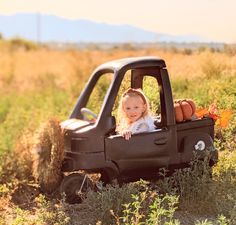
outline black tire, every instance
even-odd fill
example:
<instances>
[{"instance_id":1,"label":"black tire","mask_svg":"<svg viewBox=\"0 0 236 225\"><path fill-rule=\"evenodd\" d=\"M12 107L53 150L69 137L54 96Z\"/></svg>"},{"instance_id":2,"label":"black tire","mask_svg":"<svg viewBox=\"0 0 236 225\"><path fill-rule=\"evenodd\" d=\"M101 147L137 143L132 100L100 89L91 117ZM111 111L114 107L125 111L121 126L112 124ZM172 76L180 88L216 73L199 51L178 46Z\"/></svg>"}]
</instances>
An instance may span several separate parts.
<instances>
[{"instance_id":1,"label":"black tire","mask_svg":"<svg viewBox=\"0 0 236 225\"><path fill-rule=\"evenodd\" d=\"M91 181L87 175L78 173L74 173L64 177L64 178L61 183L60 188L60 193L63 199L64 198L66 199L64 200L68 203L72 204L81 203L86 196L87 192L90 190L94 189L92 181Z\"/></svg>"},{"instance_id":2,"label":"black tire","mask_svg":"<svg viewBox=\"0 0 236 225\"><path fill-rule=\"evenodd\" d=\"M105 186L108 184L110 184L122 186L123 182L121 178L122 177L115 176L117 175L111 172L110 171L110 174L108 170L103 170L99 173L101 174L100 180L103 184Z\"/></svg>"},{"instance_id":3,"label":"black tire","mask_svg":"<svg viewBox=\"0 0 236 225\"><path fill-rule=\"evenodd\" d=\"M61 183L62 177L61 167L64 156L63 134L60 125L59 121L56 119L51 119L41 127L37 133L35 140L35 144L33 150L33 174L39 185L42 191L47 193L51 193L57 189Z\"/></svg>"},{"instance_id":4,"label":"black tire","mask_svg":"<svg viewBox=\"0 0 236 225\"><path fill-rule=\"evenodd\" d=\"M101 171L101 175L100 180L104 185L112 183L111 182L110 177L108 175L106 171Z\"/></svg>"}]
</instances>

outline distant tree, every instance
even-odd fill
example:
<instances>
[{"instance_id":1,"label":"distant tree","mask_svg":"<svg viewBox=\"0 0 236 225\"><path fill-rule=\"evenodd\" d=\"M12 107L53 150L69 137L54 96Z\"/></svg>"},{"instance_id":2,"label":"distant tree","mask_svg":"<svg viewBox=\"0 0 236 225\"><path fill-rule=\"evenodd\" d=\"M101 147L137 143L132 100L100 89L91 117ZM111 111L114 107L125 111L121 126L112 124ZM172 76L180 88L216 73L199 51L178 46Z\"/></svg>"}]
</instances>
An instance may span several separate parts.
<instances>
[{"instance_id":1,"label":"distant tree","mask_svg":"<svg viewBox=\"0 0 236 225\"><path fill-rule=\"evenodd\" d=\"M0 34L0 40L3 40L4 38L1 32Z\"/></svg>"},{"instance_id":2,"label":"distant tree","mask_svg":"<svg viewBox=\"0 0 236 225\"><path fill-rule=\"evenodd\" d=\"M170 52L175 54L179 53L179 51L177 47L175 46L170 46L169 51L170 49Z\"/></svg>"},{"instance_id":3,"label":"distant tree","mask_svg":"<svg viewBox=\"0 0 236 225\"><path fill-rule=\"evenodd\" d=\"M229 55L233 56L236 55L236 44L225 44L224 47L224 52Z\"/></svg>"},{"instance_id":4,"label":"distant tree","mask_svg":"<svg viewBox=\"0 0 236 225\"><path fill-rule=\"evenodd\" d=\"M199 53L207 51L207 47L205 46L200 46L198 49L198 51Z\"/></svg>"},{"instance_id":5,"label":"distant tree","mask_svg":"<svg viewBox=\"0 0 236 225\"><path fill-rule=\"evenodd\" d=\"M183 50L183 54L186 55L192 55L193 51L192 49L188 48L184 48Z\"/></svg>"},{"instance_id":6,"label":"distant tree","mask_svg":"<svg viewBox=\"0 0 236 225\"><path fill-rule=\"evenodd\" d=\"M37 45L33 42L20 38L17 37L12 39L11 38L10 43L13 49L16 49L21 48L27 51L33 50L37 49Z\"/></svg>"}]
</instances>

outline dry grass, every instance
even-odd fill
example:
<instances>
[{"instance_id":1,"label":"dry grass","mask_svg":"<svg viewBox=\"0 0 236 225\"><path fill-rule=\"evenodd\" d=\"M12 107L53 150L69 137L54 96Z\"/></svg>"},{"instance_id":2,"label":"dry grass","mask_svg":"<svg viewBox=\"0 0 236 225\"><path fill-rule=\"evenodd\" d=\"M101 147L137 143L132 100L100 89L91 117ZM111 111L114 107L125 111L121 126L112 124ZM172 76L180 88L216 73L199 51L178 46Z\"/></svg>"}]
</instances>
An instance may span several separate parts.
<instances>
[{"instance_id":1,"label":"dry grass","mask_svg":"<svg viewBox=\"0 0 236 225\"><path fill-rule=\"evenodd\" d=\"M36 135L35 141L34 145L32 149L33 163L33 172L34 176L39 184L41 189L45 192L53 192L60 184L62 178L61 167L64 154L63 136L59 121L53 117L46 123L41 126Z\"/></svg>"},{"instance_id":2,"label":"dry grass","mask_svg":"<svg viewBox=\"0 0 236 225\"><path fill-rule=\"evenodd\" d=\"M0 76L0 88L6 88L5 84L8 83L8 89L12 88L20 92L27 90L33 90L39 86L41 81L42 86L42 76L53 77L56 86L65 89L69 88L72 82L82 79L86 80L96 66L107 61L124 57L141 56L152 55L159 56L167 62L169 72L172 78L180 77L189 79L195 77L203 76L202 67L209 63L213 63L216 65L224 65L224 73L231 74L235 74L236 70L236 56L233 57L223 53L208 53L210 52L194 53L189 55L181 53L174 53L162 50L154 49L132 50L125 50L119 49L103 51L95 50L88 51L86 50L80 51L68 49L63 51L46 49L37 49L39 50L29 51L18 50L16 51L4 51L0 53L0 65L1 69Z\"/></svg>"}]
</instances>

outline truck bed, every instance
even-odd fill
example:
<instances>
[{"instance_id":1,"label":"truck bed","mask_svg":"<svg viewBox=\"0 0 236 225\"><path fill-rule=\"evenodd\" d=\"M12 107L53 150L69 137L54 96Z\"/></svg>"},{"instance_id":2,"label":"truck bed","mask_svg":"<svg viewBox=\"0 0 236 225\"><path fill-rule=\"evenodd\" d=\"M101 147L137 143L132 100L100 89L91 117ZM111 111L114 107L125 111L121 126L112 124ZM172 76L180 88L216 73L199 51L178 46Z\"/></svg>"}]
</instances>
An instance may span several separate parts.
<instances>
[{"instance_id":1,"label":"truck bed","mask_svg":"<svg viewBox=\"0 0 236 225\"><path fill-rule=\"evenodd\" d=\"M181 163L189 162L191 160L189 159L193 157L193 151L196 151L195 149L195 145L200 141L204 141L206 145L206 149L212 148L213 144L214 136L214 123L213 119L209 118L204 118L202 119L197 119L192 121L188 121L176 124L177 132L177 150L179 153Z\"/></svg>"},{"instance_id":2,"label":"truck bed","mask_svg":"<svg viewBox=\"0 0 236 225\"><path fill-rule=\"evenodd\" d=\"M188 131L188 132L194 129L194 133L196 128L203 129L207 128L207 131L210 127L210 131L213 131L209 133L213 139L214 137L214 123L213 119L209 118L205 117L207 118L192 120L193 121L189 121L178 123L177 124L177 132L184 132Z\"/></svg>"}]
</instances>

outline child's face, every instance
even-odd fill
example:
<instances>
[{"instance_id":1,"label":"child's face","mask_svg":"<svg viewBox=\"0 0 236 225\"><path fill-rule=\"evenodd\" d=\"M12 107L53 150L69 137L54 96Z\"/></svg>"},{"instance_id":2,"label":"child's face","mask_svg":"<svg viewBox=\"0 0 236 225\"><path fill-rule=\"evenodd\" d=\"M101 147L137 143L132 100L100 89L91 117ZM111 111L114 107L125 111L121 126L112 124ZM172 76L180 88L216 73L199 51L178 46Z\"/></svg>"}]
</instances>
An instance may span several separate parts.
<instances>
[{"instance_id":1,"label":"child's face","mask_svg":"<svg viewBox=\"0 0 236 225\"><path fill-rule=\"evenodd\" d=\"M146 109L146 104L145 104L140 96L126 96L123 100L123 105L122 103L123 109L127 117L129 123L132 123L136 121L141 118Z\"/></svg>"}]
</instances>

